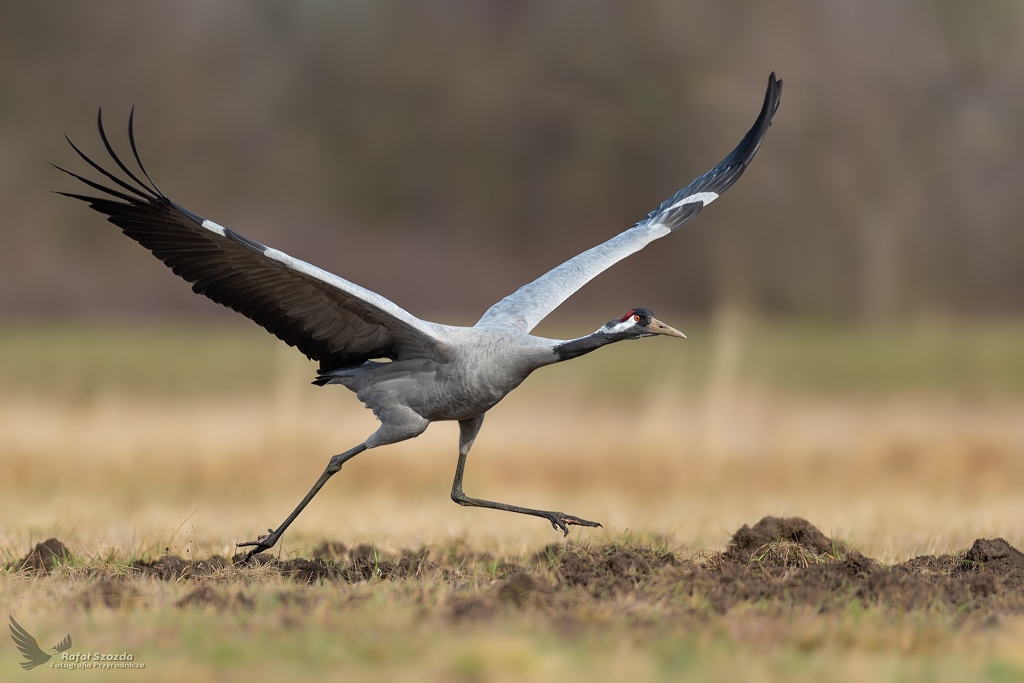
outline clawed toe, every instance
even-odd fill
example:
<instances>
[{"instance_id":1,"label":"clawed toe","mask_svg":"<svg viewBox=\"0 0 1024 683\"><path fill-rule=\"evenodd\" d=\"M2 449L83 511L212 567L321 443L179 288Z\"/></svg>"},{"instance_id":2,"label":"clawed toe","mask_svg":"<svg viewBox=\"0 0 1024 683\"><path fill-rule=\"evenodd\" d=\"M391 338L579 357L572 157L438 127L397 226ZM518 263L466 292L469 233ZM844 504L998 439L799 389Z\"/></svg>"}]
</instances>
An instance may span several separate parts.
<instances>
[{"instance_id":1,"label":"clawed toe","mask_svg":"<svg viewBox=\"0 0 1024 683\"><path fill-rule=\"evenodd\" d=\"M268 529L268 534L259 535L255 541L243 542L236 543L236 547L253 547L246 555L243 561L247 561L255 555L269 549L275 545L277 540L272 529Z\"/></svg>"},{"instance_id":2,"label":"clawed toe","mask_svg":"<svg viewBox=\"0 0 1024 683\"><path fill-rule=\"evenodd\" d=\"M591 527L602 527L602 524L573 516L560 513L551 513L549 520L555 530L559 530L563 532L563 538L568 536L569 530L567 525L573 525Z\"/></svg>"},{"instance_id":3,"label":"clawed toe","mask_svg":"<svg viewBox=\"0 0 1024 683\"><path fill-rule=\"evenodd\" d=\"M564 517L563 520L566 524L590 527L603 527L600 523L582 519L575 517Z\"/></svg>"}]
</instances>

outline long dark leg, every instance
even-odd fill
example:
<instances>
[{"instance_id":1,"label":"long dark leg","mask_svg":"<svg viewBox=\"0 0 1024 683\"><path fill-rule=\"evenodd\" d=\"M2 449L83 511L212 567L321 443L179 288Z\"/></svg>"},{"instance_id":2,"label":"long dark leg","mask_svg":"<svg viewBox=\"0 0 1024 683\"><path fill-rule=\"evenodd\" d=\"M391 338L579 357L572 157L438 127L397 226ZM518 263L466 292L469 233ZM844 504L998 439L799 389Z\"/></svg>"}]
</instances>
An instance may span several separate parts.
<instances>
[{"instance_id":1,"label":"long dark leg","mask_svg":"<svg viewBox=\"0 0 1024 683\"><path fill-rule=\"evenodd\" d=\"M247 554L243 561L249 560L252 556L270 548L275 545L283 533L331 477L340 470L345 462L368 448L365 443L343 453L332 457L326 469L311 489L294 510L276 530L268 530L270 534L259 536L256 541L237 543L238 547L254 546Z\"/></svg>"},{"instance_id":2,"label":"long dark leg","mask_svg":"<svg viewBox=\"0 0 1024 683\"><path fill-rule=\"evenodd\" d=\"M484 415L470 420L460 420L460 439L459 458L451 495L452 500L460 505L465 506L489 508L540 517L548 520L554 529L563 531L563 536L569 535L568 525L575 525L591 527L601 527L601 524L560 512L540 510L467 497L463 491L463 477L468 454L482 425Z\"/></svg>"}]
</instances>

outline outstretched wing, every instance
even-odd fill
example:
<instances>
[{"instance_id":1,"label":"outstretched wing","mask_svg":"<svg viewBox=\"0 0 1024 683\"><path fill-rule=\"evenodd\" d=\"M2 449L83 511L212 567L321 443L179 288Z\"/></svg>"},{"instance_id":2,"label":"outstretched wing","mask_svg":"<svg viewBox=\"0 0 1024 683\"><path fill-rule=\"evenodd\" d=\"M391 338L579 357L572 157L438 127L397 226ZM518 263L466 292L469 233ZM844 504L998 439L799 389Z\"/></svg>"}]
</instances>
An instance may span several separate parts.
<instances>
[{"instance_id":1,"label":"outstretched wing","mask_svg":"<svg viewBox=\"0 0 1024 683\"><path fill-rule=\"evenodd\" d=\"M53 648L57 653L60 653L66 651L72 647L72 640L70 634L69 634Z\"/></svg>"},{"instance_id":2,"label":"outstretched wing","mask_svg":"<svg viewBox=\"0 0 1024 683\"><path fill-rule=\"evenodd\" d=\"M58 193L87 202L192 285L193 290L248 317L291 346L299 348L308 358L319 361L321 371L355 367L372 358L445 357L448 351L437 325L416 318L384 297L305 262L258 243L174 204L153 184L138 157L133 132L133 112L129 119L129 139L134 157L149 185L141 181L115 154L105 135L100 111L97 121L101 139L112 160L133 182L124 181L91 160L69 140L72 147L90 165L118 187L109 187L56 167L106 196L95 197L63 192Z\"/></svg>"},{"instance_id":3,"label":"outstretched wing","mask_svg":"<svg viewBox=\"0 0 1024 683\"><path fill-rule=\"evenodd\" d=\"M27 670L31 669L50 660L52 656L45 652L39 647L35 638L31 635L10 615L10 622L9 626L12 636L17 648L28 661L20 663L22 667Z\"/></svg>"},{"instance_id":4,"label":"outstretched wing","mask_svg":"<svg viewBox=\"0 0 1024 683\"><path fill-rule=\"evenodd\" d=\"M560 265L492 306L477 323L477 327L510 327L527 333L570 296L601 272L655 240L677 229L695 217L703 208L736 182L754 156L768 129L780 101L782 83L773 72L770 76L762 109L753 126L735 149L715 167L672 196L632 228Z\"/></svg>"}]
</instances>

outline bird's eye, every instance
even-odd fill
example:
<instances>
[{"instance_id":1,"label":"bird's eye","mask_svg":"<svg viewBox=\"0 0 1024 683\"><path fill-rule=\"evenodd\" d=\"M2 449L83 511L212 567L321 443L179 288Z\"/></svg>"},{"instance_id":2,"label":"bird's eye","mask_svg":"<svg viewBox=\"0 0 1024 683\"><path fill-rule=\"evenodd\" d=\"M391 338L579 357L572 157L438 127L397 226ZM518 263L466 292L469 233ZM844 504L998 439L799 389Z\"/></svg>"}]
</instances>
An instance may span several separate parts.
<instances>
[{"instance_id":1,"label":"bird's eye","mask_svg":"<svg viewBox=\"0 0 1024 683\"><path fill-rule=\"evenodd\" d=\"M639 315L634 315L633 317L633 321L636 322L640 322L641 318Z\"/></svg>"}]
</instances>

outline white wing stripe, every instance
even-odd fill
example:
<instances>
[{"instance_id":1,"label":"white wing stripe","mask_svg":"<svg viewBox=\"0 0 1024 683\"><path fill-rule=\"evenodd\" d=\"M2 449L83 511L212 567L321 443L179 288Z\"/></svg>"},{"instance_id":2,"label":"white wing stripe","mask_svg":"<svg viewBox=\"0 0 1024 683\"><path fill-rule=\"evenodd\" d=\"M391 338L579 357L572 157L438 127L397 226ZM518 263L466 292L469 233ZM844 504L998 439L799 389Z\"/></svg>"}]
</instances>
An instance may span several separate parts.
<instances>
[{"instance_id":1,"label":"white wing stripe","mask_svg":"<svg viewBox=\"0 0 1024 683\"><path fill-rule=\"evenodd\" d=\"M667 211L672 210L684 205L692 203L701 202L705 207L720 196L714 192L699 192L692 195L687 196L670 206Z\"/></svg>"},{"instance_id":2,"label":"white wing stripe","mask_svg":"<svg viewBox=\"0 0 1024 683\"><path fill-rule=\"evenodd\" d=\"M223 237L226 237L226 233L224 227L209 220L204 220L202 223L202 227Z\"/></svg>"},{"instance_id":3,"label":"white wing stripe","mask_svg":"<svg viewBox=\"0 0 1024 683\"><path fill-rule=\"evenodd\" d=\"M262 255L281 263L291 269L323 282L362 300L380 309L432 338L438 339L436 325L420 320L389 300L369 290L313 265L273 248L266 247ZM202 227L223 237L227 237L226 228L210 220L203 220Z\"/></svg>"},{"instance_id":4,"label":"white wing stripe","mask_svg":"<svg viewBox=\"0 0 1024 683\"><path fill-rule=\"evenodd\" d=\"M435 325L417 318L384 297L358 285L313 265L275 249L268 247L263 253L267 257L283 264L289 268L323 282L360 299L395 317L425 334L433 338L438 338Z\"/></svg>"}]
</instances>

